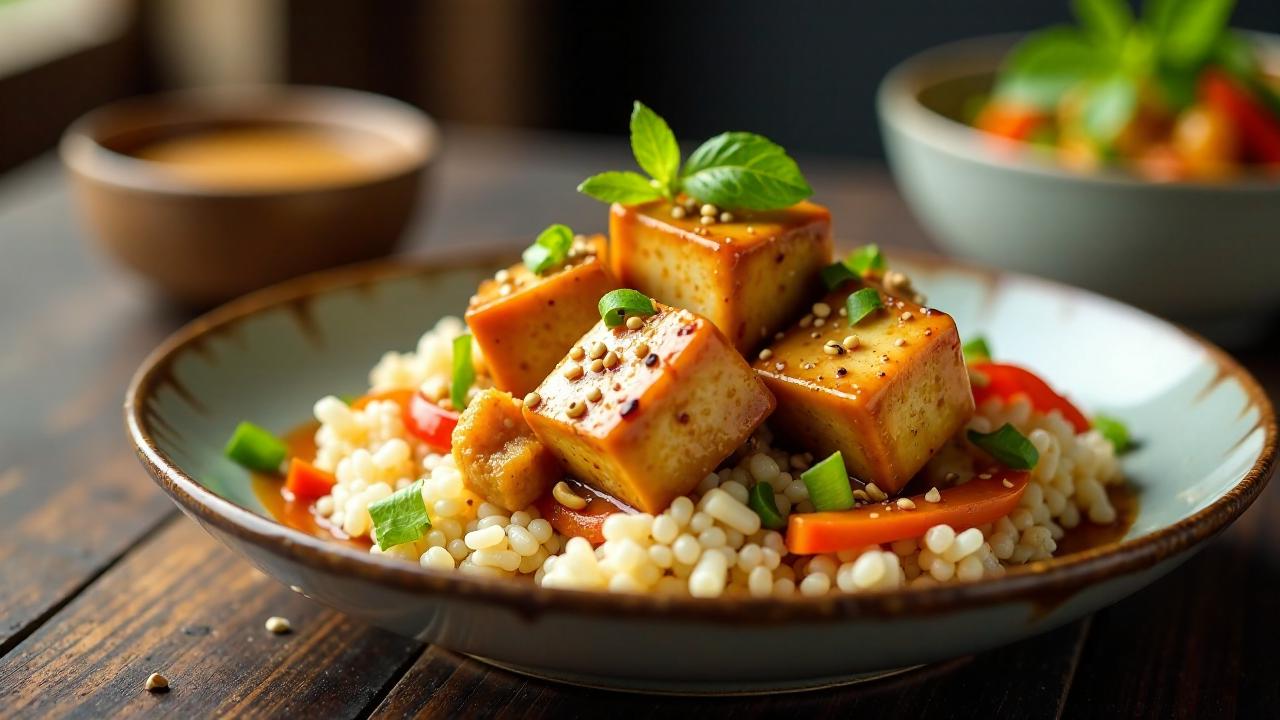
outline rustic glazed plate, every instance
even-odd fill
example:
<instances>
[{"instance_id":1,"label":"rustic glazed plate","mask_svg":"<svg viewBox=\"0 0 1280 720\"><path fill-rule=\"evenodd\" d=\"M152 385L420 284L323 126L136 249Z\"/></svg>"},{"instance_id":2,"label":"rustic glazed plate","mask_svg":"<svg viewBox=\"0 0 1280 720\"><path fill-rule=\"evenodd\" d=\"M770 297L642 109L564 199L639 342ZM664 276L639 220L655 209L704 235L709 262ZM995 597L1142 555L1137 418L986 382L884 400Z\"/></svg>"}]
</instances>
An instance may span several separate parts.
<instances>
[{"instance_id":1,"label":"rustic glazed plate","mask_svg":"<svg viewBox=\"0 0 1280 720\"><path fill-rule=\"evenodd\" d=\"M324 395L363 392L368 370L387 349L407 350L442 315L460 313L477 282L510 259L510 253L481 249L402 262L367 265L304 278L244 298L198 319L174 335L143 364L128 391L124 416L143 466L190 517L283 584L362 620L520 671L582 684L677 693L767 692L827 686L979 651L1040 633L1115 602L1175 568L1251 504L1272 473L1277 430L1272 406L1256 381L1220 350L1152 316L1095 295L1030 277L980 271L925 257L893 257L939 307L954 315L963 333L984 333L1001 357L1033 367L1087 408L1123 418L1141 443L1123 462L1140 500L1137 517L1122 541L1012 570L1002 579L887 593L784 599L690 599L547 590L526 583L431 571L309 536L273 521L250 488L250 475L223 457L221 447L238 420L249 418L281 432L307 420L314 400Z\"/></svg>"}]
</instances>

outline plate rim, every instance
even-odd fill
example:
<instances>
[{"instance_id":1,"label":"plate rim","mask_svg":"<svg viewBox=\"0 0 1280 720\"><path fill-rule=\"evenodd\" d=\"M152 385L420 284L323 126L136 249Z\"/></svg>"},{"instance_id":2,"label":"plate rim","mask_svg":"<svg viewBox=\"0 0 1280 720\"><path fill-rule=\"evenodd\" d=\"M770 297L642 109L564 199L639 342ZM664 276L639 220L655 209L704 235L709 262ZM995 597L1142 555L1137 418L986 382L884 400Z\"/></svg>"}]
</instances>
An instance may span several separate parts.
<instances>
[{"instance_id":1,"label":"plate rim","mask_svg":"<svg viewBox=\"0 0 1280 720\"><path fill-rule=\"evenodd\" d=\"M1104 300L1182 334L1205 351L1218 370L1218 378L1235 378L1259 413L1257 426L1264 430L1263 448L1251 468L1238 482L1197 513L1138 537L1116 541L1058 558L1029 563L1001 577L964 583L816 597L760 598L694 598L543 588L530 583L423 568L417 564L367 553L303 533L222 498L199 484L156 444L145 410L154 390L169 379L173 360L209 337L251 317L310 300L319 295L410 277L488 266L513 258L519 250L509 243L482 242L464 246L438 246L412 255L372 261L298 277L240 297L192 320L166 338L139 366L126 391L123 413L127 435L144 469L178 506L201 523L311 569L365 581L407 593L483 602L505 607L531 619L547 613L586 613L602 616L761 624L897 618L948 613L961 609L1027 600L1043 612L1106 580L1152 568L1216 535L1249 508L1274 472L1277 452L1277 423L1273 405L1258 381L1225 351L1190 330L1110 298L1040 277L983 267L928 253L890 248L888 253L914 264L970 273L990 284L1009 279L1046 285L1053 291Z\"/></svg>"}]
</instances>

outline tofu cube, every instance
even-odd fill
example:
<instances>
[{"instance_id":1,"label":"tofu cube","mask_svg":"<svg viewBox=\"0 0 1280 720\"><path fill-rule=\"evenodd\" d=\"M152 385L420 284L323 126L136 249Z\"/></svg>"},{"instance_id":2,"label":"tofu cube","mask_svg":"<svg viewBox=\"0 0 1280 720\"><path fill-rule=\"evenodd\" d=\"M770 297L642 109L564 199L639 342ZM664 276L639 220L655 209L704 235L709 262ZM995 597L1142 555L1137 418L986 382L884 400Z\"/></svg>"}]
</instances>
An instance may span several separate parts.
<instances>
[{"instance_id":1,"label":"tofu cube","mask_svg":"<svg viewBox=\"0 0 1280 720\"><path fill-rule=\"evenodd\" d=\"M887 493L897 493L972 416L974 405L956 324L950 316L907 300L887 296L882 288L870 283L851 282L823 298L831 313L819 326L811 314L792 327L752 363L778 400L778 408L771 426L793 442L822 458L837 450L842 452L848 471L865 482L874 482ZM853 326L839 314L849 294L865 285L876 287L886 305ZM823 347L833 342L840 348L831 354ZM856 343L844 339L855 335Z\"/></svg>"},{"instance_id":2,"label":"tofu cube","mask_svg":"<svg viewBox=\"0 0 1280 720\"><path fill-rule=\"evenodd\" d=\"M608 328L601 321L582 339L581 343L538 388L539 403L525 406L524 415L532 429L574 477L642 511L654 513L664 510L674 498L687 493L739 447L774 408L774 398L725 336L703 316L655 303L658 313L644 318L640 329Z\"/></svg>"},{"instance_id":3,"label":"tofu cube","mask_svg":"<svg viewBox=\"0 0 1280 720\"><path fill-rule=\"evenodd\" d=\"M452 437L452 454L468 488L488 501L511 511L524 509L550 490L553 484L563 478L563 471L554 457L532 432L523 418L519 404L509 393L490 388L477 394L460 417Z\"/></svg>"},{"instance_id":4,"label":"tofu cube","mask_svg":"<svg viewBox=\"0 0 1280 720\"><path fill-rule=\"evenodd\" d=\"M749 355L794 318L815 298L820 270L831 262L830 212L824 207L807 202L774 211L734 211L732 221L702 224L696 210L682 218L672 217L672 204L664 200L634 206L612 205L610 224L610 264L622 287L634 288L668 304L689 309L712 320L742 353Z\"/></svg>"},{"instance_id":5,"label":"tofu cube","mask_svg":"<svg viewBox=\"0 0 1280 720\"><path fill-rule=\"evenodd\" d=\"M576 255L562 268L541 276L531 272L520 262L481 284L466 313L465 320L483 354L495 386L521 397L536 387L572 345L599 320L597 303L604 294L619 287L609 273L603 254L606 244L604 237L599 235L577 244Z\"/></svg>"}]
</instances>

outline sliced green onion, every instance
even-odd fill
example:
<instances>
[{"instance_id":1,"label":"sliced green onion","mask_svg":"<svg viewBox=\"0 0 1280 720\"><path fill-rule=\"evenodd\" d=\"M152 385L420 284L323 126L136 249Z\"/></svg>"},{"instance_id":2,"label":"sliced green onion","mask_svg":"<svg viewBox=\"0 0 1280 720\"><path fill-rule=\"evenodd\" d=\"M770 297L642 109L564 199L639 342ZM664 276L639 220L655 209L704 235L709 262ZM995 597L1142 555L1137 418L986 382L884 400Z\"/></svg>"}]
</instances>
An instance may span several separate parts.
<instances>
[{"instance_id":1,"label":"sliced green onion","mask_svg":"<svg viewBox=\"0 0 1280 720\"><path fill-rule=\"evenodd\" d=\"M1094 429L1098 430L1101 435L1111 443L1117 453L1122 453L1131 448L1132 439L1127 426L1120 420L1104 415L1096 415L1093 419L1092 424Z\"/></svg>"},{"instance_id":2,"label":"sliced green onion","mask_svg":"<svg viewBox=\"0 0 1280 720\"><path fill-rule=\"evenodd\" d=\"M241 422L235 429L224 450L226 456L243 467L262 472L279 472L288 452L287 445L270 432L250 422Z\"/></svg>"},{"instance_id":3,"label":"sliced green onion","mask_svg":"<svg viewBox=\"0 0 1280 720\"><path fill-rule=\"evenodd\" d=\"M768 483L758 482L749 493L748 506L760 517L762 526L766 528L775 530L783 528L787 523L777 508L774 491Z\"/></svg>"},{"instance_id":4,"label":"sliced green onion","mask_svg":"<svg viewBox=\"0 0 1280 720\"><path fill-rule=\"evenodd\" d=\"M461 412L466 406L466 399L467 393L475 381L475 373L471 355L472 351L472 337L469 333L457 337L453 340L452 351L452 373L450 389L450 396L454 410Z\"/></svg>"},{"instance_id":5,"label":"sliced green onion","mask_svg":"<svg viewBox=\"0 0 1280 720\"><path fill-rule=\"evenodd\" d=\"M846 301L846 306L849 324L850 328L875 311L883 307L882 301L879 292L873 288L863 288L849 295Z\"/></svg>"},{"instance_id":6,"label":"sliced green onion","mask_svg":"<svg viewBox=\"0 0 1280 720\"><path fill-rule=\"evenodd\" d=\"M966 363L988 362L993 358L989 346L984 337L979 336L972 339L962 345L962 350Z\"/></svg>"},{"instance_id":7,"label":"sliced green onion","mask_svg":"<svg viewBox=\"0 0 1280 720\"><path fill-rule=\"evenodd\" d=\"M842 285L846 282L857 279L857 275L845 264L841 262L837 262L827 266L821 270L821 278L827 290L834 290Z\"/></svg>"},{"instance_id":8,"label":"sliced green onion","mask_svg":"<svg viewBox=\"0 0 1280 720\"><path fill-rule=\"evenodd\" d=\"M369 505L368 510L373 523L374 537L380 549L386 550L391 547L420 539L431 524L422 495L424 480L420 479L411 485Z\"/></svg>"},{"instance_id":9,"label":"sliced green onion","mask_svg":"<svg viewBox=\"0 0 1280 720\"><path fill-rule=\"evenodd\" d=\"M652 301L647 295L631 289L618 289L605 294L598 303L598 310L601 317L607 327L616 327L624 322L628 316L646 316L657 313Z\"/></svg>"},{"instance_id":10,"label":"sliced green onion","mask_svg":"<svg viewBox=\"0 0 1280 720\"><path fill-rule=\"evenodd\" d=\"M887 269L887 263L877 244L868 244L853 251L845 261L849 268L860 275L866 275L870 272L879 272Z\"/></svg>"},{"instance_id":11,"label":"sliced green onion","mask_svg":"<svg viewBox=\"0 0 1280 720\"><path fill-rule=\"evenodd\" d=\"M841 452L837 451L801 474L801 479L807 488L810 500L817 511L837 511L851 509L854 504L851 486Z\"/></svg>"},{"instance_id":12,"label":"sliced green onion","mask_svg":"<svg viewBox=\"0 0 1280 720\"><path fill-rule=\"evenodd\" d=\"M1039 461L1039 453L1030 440L1023 435L1010 424L1006 423L994 432L984 434L972 430L968 431L968 437L971 442L1006 467L1016 470L1032 470Z\"/></svg>"},{"instance_id":13,"label":"sliced green onion","mask_svg":"<svg viewBox=\"0 0 1280 720\"><path fill-rule=\"evenodd\" d=\"M543 273L564 262L572 246L573 240L573 231L564 224L553 224L540 233L535 242L522 253L522 260L528 269L537 274Z\"/></svg>"}]
</instances>

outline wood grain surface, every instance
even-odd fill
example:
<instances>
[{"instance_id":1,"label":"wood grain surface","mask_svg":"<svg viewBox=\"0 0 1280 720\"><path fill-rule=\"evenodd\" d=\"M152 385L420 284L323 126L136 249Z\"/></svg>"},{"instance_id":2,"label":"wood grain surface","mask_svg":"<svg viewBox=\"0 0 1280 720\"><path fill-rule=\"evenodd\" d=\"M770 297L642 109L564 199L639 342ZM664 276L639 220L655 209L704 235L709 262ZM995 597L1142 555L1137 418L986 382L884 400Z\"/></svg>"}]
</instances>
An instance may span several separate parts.
<instances>
[{"instance_id":1,"label":"wood grain surface","mask_svg":"<svg viewBox=\"0 0 1280 720\"><path fill-rule=\"evenodd\" d=\"M814 693L762 698L692 699L642 696L570 687L516 675L349 620L267 579L180 515L143 473L124 437L119 408L127 378L149 350L190 315L168 306L94 250L80 227L56 162L47 156L0 178L0 474L0 717L598 717L612 713L653 717L1101 717L1269 717L1280 707L1275 650L1280 639L1280 498L1268 490L1244 518L1178 571L1144 591L1088 619L1022 643L863 685ZM522 237L556 220L587 232L605 225L601 206L569 191L584 176L601 168L630 165L622 143L451 128L434 190L406 248ZM805 159L811 182L834 212L837 235L849 243L874 241L890 247L930 247L879 167L829 165ZM1280 336L1236 354L1280 398ZM142 685L150 672L163 672L172 684L167 694L147 693ZM262 627L272 614L290 618L294 632L276 637Z\"/></svg>"}]
</instances>

